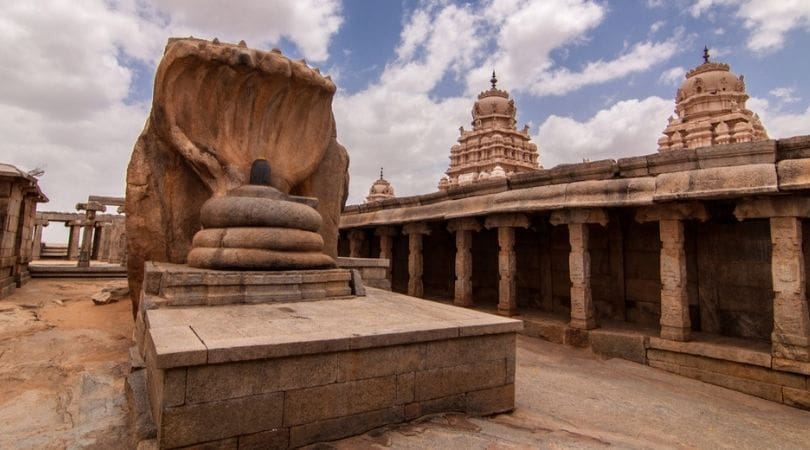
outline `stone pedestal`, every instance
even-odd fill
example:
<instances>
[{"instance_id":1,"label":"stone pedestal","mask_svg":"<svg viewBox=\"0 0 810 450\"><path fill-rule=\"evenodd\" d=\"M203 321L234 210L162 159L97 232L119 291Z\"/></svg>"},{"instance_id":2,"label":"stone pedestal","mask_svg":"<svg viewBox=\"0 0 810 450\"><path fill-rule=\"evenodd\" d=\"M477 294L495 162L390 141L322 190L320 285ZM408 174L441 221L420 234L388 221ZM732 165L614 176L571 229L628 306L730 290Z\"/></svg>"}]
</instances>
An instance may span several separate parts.
<instances>
[{"instance_id":1,"label":"stone pedestal","mask_svg":"<svg viewBox=\"0 0 810 450\"><path fill-rule=\"evenodd\" d=\"M424 234L430 234L430 228L424 223L413 223L403 226L403 233L409 236L409 248L408 267L409 271L408 290L408 295L416 297L422 297L423 293L423 284L422 279L423 269L422 240Z\"/></svg>"},{"instance_id":2,"label":"stone pedestal","mask_svg":"<svg viewBox=\"0 0 810 450\"><path fill-rule=\"evenodd\" d=\"M471 218L469 219L460 219L449 222L447 230L455 233L456 250L455 261L455 274L454 305L467 307L473 305L472 287L472 277L473 267L472 254L471 250L472 246L473 232L479 231L481 227L477 220Z\"/></svg>"},{"instance_id":3,"label":"stone pedestal","mask_svg":"<svg viewBox=\"0 0 810 450\"><path fill-rule=\"evenodd\" d=\"M167 305L145 294L144 305L152 309L141 310L136 323L135 336L146 366L147 390L159 448L184 448L201 445L246 448L296 448L313 443L338 439L430 414L452 411L481 416L513 410L516 332L522 328L522 322L370 288L367 297L316 300L307 302L237 305L156 307ZM199 273L183 275L187 282L212 275L226 278L230 275L197 269ZM157 282L148 272L144 288L153 289L152 285L169 286L165 273Z\"/></svg>"}]
</instances>

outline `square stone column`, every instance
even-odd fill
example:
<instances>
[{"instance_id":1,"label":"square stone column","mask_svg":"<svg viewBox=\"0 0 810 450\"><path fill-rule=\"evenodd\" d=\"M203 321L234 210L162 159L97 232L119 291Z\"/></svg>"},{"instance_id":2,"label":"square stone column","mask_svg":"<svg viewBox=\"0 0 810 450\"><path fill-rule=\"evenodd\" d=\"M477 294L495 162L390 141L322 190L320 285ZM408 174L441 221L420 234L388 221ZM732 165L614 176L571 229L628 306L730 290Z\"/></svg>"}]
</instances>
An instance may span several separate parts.
<instances>
[{"instance_id":1,"label":"square stone column","mask_svg":"<svg viewBox=\"0 0 810 450\"><path fill-rule=\"evenodd\" d=\"M362 246L365 239L365 232L361 229L351 229L348 234L350 250L350 257L362 257Z\"/></svg>"},{"instance_id":2,"label":"square stone column","mask_svg":"<svg viewBox=\"0 0 810 450\"><path fill-rule=\"evenodd\" d=\"M660 299L660 338L678 341L687 341L691 339L691 322L689 311L686 247L684 220L695 220L704 221L708 219L708 214L703 204L694 202L652 206L640 209L636 213L636 221L641 223L653 221L658 221L661 246L659 259L661 288Z\"/></svg>"},{"instance_id":3,"label":"square stone column","mask_svg":"<svg viewBox=\"0 0 810 450\"><path fill-rule=\"evenodd\" d=\"M375 235L379 236L380 248L380 259L387 259L389 263L386 269L386 278L390 281L392 280L393 250L394 237L397 232L395 227L391 226L385 226L379 227L375 230Z\"/></svg>"},{"instance_id":4,"label":"square stone column","mask_svg":"<svg viewBox=\"0 0 810 450\"><path fill-rule=\"evenodd\" d=\"M79 211L86 211L86 217L82 224L84 228L77 267L89 267L90 263L91 255L93 248L93 234L96 222L95 218L98 211L104 212L106 210L105 206L97 202L89 202L85 203L78 203L75 208Z\"/></svg>"},{"instance_id":5,"label":"square stone column","mask_svg":"<svg viewBox=\"0 0 810 450\"><path fill-rule=\"evenodd\" d=\"M809 362L810 358L810 313L806 293L806 282L805 261L802 245L803 240L801 219L796 217L770 217L772 252L772 271L774 298L774 327L772 335L772 352L774 357Z\"/></svg>"},{"instance_id":6,"label":"square stone column","mask_svg":"<svg viewBox=\"0 0 810 450\"><path fill-rule=\"evenodd\" d=\"M805 371L810 372L810 335L810 312L806 292L806 277L805 260L803 250L802 218L810 218L810 198L790 196L758 199L739 202L734 213L738 220L767 217L770 223L772 250L772 283L774 292L772 345L773 367L793 367L796 361L802 362Z\"/></svg>"},{"instance_id":7,"label":"square stone column","mask_svg":"<svg viewBox=\"0 0 810 450\"><path fill-rule=\"evenodd\" d=\"M606 211L599 209L573 209L553 212L550 220L553 225L567 224L569 233L570 250L569 257L569 264L571 315L569 326L573 328L585 330L597 328L596 312L592 298L591 281L591 260L589 250L589 224L597 223L605 227L609 220Z\"/></svg>"},{"instance_id":8,"label":"square stone column","mask_svg":"<svg viewBox=\"0 0 810 450\"><path fill-rule=\"evenodd\" d=\"M447 228L450 232L455 232L456 249L455 260L455 272L454 305L467 307L473 305L472 286L472 281L473 263L471 250L472 246L473 233L480 230L481 226L477 220L473 218L464 218L450 221Z\"/></svg>"},{"instance_id":9,"label":"square stone column","mask_svg":"<svg viewBox=\"0 0 810 450\"><path fill-rule=\"evenodd\" d=\"M76 220L74 221L66 222L64 226L69 227L68 252L67 256L68 260L74 260L78 259L79 253L79 245L81 226L81 221Z\"/></svg>"},{"instance_id":10,"label":"square stone column","mask_svg":"<svg viewBox=\"0 0 810 450\"><path fill-rule=\"evenodd\" d=\"M515 235L515 227L528 228L529 224L528 217L522 214L506 214L486 217L485 227L489 229L497 226L499 250L498 260L499 274L499 295L498 312L503 315L511 316L517 314L517 289L516 285L517 259L514 249Z\"/></svg>"},{"instance_id":11,"label":"square stone column","mask_svg":"<svg viewBox=\"0 0 810 450\"><path fill-rule=\"evenodd\" d=\"M430 227L425 223L411 223L403 226L403 233L409 236L409 244L408 267L409 271L408 292L408 296L419 297L423 297L423 284L422 280L423 270L423 255L422 251L423 245L423 234L430 234Z\"/></svg>"},{"instance_id":12,"label":"square stone column","mask_svg":"<svg viewBox=\"0 0 810 450\"><path fill-rule=\"evenodd\" d=\"M42 233L43 227L47 227L49 224L49 220L40 219L36 219L34 223L34 233L32 241L32 260L36 260L40 259L42 246Z\"/></svg>"},{"instance_id":13,"label":"square stone column","mask_svg":"<svg viewBox=\"0 0 810 450\"><path fill-rule=\"evenodd\" d=\"M689 301L687 287L687 274L684 229L683 221L667 219L659 222L660 239L662 244L660 256L661 300L660 336L665 339L680 341L688 341L691 336L691 323L689 313Z\"/></svg>"}]
</instances>

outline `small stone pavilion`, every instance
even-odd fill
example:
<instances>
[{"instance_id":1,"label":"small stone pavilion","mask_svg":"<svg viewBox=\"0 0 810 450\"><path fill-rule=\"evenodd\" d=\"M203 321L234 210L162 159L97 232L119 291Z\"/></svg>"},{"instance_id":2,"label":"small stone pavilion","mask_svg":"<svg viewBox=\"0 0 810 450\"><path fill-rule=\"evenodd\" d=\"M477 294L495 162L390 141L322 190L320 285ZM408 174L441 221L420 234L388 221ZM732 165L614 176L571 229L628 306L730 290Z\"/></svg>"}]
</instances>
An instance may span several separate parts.
<instances>
[{"instance_id":1,"label":"small stone pavilion","mask_svg":"<svg viewBox=\"0 0 810 450\"><path fill-rule=\"evenodd\" d=\"M497 79L494 70L491 80L491 89L480 93L472 109L472 130L466 130L461 126L458 144L452 146L450 154L450 165L445 176L439 182L439 190L445 190L454 187L491 179L504 178L513 174L528 172L540 169L537 146L531 142L527 125L520 132L516 128L516 106L507 91L496 89Z\"/></svg>"},{"instance_id":2,"label":"small stone pavilion","mask_svg":"<svg viewBox=\"0 0 810 450\"><path fill-rule=\"evenodd\" d=\"M47 202L48 198L41 192L36 178L11 165L0 163L0 298L10 295L16 287L20 287L30 279L28 266L32 259L32 236L35 226L35 218L36 204L40 202Z\"/></svg>"},{"instance_id":3,"label":"small stone pavilion","mask_svg":"<svg viewBox=\"0 0 810 450\"><path fill-rule=\"evenodd\" d=\"M495 118L509 122L514 113L504 94L483 93L474 108L475 131L462 133L460 144L452 149L450 178L438 192L369 204L346 206L341 218L340 255L390 258L389 275L393 291L521 317L525 323L523 333L577 346L589 346L596 352L611 357L621 357L782 403L810 409L810 312L806 263L810 248L803 236L810 234L810 135L770 141L756 115L745 109L746 96L742 78L731 73L727 65L710 62L707 55L703 64L689 72L676 100L677 118L670 119L657 154L563 165L460 186L458 181L465 163L480 173L476 158L467 154L471 135L481 136L488 110L481 103L497 98ZM523 154L526 171L536 162L533 146Z\"/></svg>"}]
</instances>

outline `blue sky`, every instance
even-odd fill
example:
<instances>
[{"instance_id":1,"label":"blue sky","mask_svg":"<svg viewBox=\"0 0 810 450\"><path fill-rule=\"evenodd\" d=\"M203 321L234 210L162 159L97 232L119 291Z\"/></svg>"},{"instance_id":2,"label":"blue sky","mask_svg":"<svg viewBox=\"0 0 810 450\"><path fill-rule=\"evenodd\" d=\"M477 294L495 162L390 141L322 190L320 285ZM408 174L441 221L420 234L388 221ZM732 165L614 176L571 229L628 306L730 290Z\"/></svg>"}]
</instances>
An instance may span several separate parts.
<instances>
[{"instance_id":1,"label":"blue sky","mask_svg":"<svg viewBox=\"0 0 810 450\"><path fill-rule=\"evenodd\" d=\"M340 141L351 155L350 203L362 202L381 165L400 196L435 191L461 126L469 127L471 107L477 93L488 88L491 69L497 70L500 88L509 90L517 102L519 126L527 123L546 169L561 163L655 153L657 140L674 106L673 97L685 71L699 64L704 44L710 47L713 60L729 63L735 73L745 75L750 109L759 114L772 138L810 134L810 57L810 2L806 0L761 1L747 0L483 0L479 1L311 0L240 1L188 0L46 0L35 2L10 2L0 9L0 32L5 44L0 51L4 82L0 87L0 132L4 137L0 160L26 169L45 167L41 185L52 201L40 209L68 210L89 195L123 195L125 171L133 145L148 116L154 72L168 36L191 36L235 42L243 39L254 48L280 47L289 58L301 58L334 78L339 88L333 103Z\"/></svg>"}]
</instances>

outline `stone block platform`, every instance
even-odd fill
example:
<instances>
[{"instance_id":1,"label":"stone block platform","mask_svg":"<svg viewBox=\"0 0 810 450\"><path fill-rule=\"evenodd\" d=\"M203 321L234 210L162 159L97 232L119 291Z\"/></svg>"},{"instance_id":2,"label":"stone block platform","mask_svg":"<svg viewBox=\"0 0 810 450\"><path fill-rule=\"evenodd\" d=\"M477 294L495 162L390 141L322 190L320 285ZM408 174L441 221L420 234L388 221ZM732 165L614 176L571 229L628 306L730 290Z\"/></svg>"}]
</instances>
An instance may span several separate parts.
<instances>
[{"instance_id":1,"label":"stone block platform","mask_svg":"<svg viewBox=\"0 0 810 450\"><path fill-rule=\"evenodd\" d=\"M261 271L234 271L200 269L178 264L146 262L143 290L148 307L217 305L243 303L289 302L348 296L352 295L352 272L347 269L294 270L277 272Z\"/></svg>"},{"instance_id":2,"label":"stone block platform","mask_svg":"<svg viewBox=\"0 0 810 450\"><path fill-rule=\"evenodd\" d=\"M520 321L427 301L369 287L366 297L304 302L162 308L144 311L143 339L152 412L158 429L158 443L162 449L214 443L220 448L287 448L336 439L436 412L458 411L482 416L514 409L515 336L522 326Z\"/></svg>"}]
</instances>

